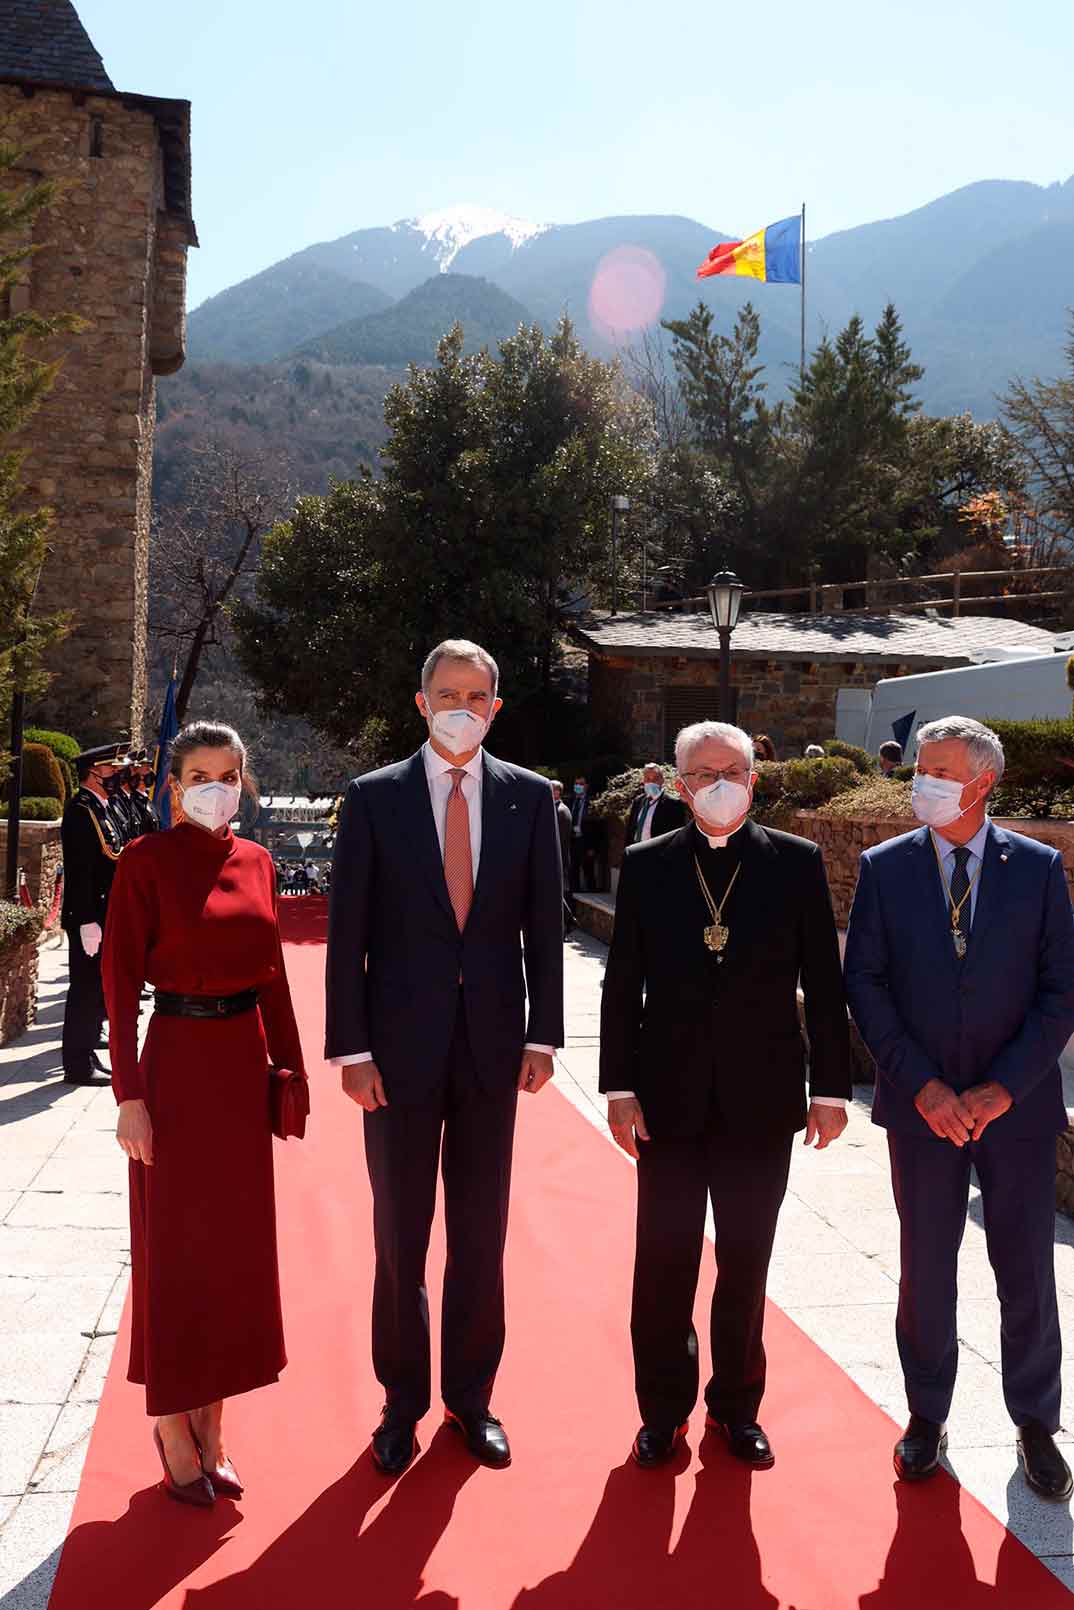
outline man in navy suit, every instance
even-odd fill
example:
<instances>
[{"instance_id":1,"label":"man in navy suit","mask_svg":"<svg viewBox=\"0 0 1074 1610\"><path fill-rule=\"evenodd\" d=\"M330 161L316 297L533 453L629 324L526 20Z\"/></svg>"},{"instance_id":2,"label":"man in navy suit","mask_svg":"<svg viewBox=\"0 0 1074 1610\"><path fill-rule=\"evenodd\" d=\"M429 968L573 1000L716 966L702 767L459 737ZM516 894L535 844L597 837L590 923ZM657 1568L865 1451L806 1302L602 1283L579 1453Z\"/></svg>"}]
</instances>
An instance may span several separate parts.
<instances>
[{"instance_id":1,"label":"man in navy suit","mask_svg":"<svg viewBox=\"0 0 1074 1610\"><path fill-rule=\"evenodd\" d=\"M1002 746L992 730L969 718L949 717L920 728L912 803L922 827L864 853L846 941L846 984L851 1010L878 1067L873 1120L887 1129L895 1199L901 1223L901 1278L896 1329L911 1419L895 1450L895 1471L907 1481L932 1475L943 1451L957 1362L956 1293L958 1252L965 1225L972 1167L980 1184L987 1245L1000 1299L1003 1391L1029 1486L1043 1496L1062 1501L1072 1492L1071 1474L1053 1439L1059 1426L1061 1347L1054 1274L1055 1136L1067 1123L1057 1059L1074 1030L1074 921L1061 858L1056 850L990 823L986 805L1005 768Z\"/></svg>"},{"instance_id":2,"label":"man in navy suit","mask_svg":"<svg viewBox=\"0 0 1074 1610\"><path fill-rule=\"evenodd\" d=\"M438 1159L443 1173L448 1256L443 1295L441 1388L448 1420L480 1462L500 1468L510 1462L509 1440L488 1406L504 1343L503 1263L517 1094L538 1092L553 1074L553 1049L563 1043L562 873L554 803L547 779L495 759L480 746L499 708L497 665L484 649L464 640L448 640L428 655L416 701L431 736L411 758L353 780L341 811L332 869L327 967L327 1059L342 1066L343 1090L364 1109L365 1151L373 1193L376 1266L373 1304L373 1363L387 1401L372 1443L373 1461L387 1474L399 1474L417 1453L416 1426L431 1405L430 1352L425 1263L435 1202Z\"/></svg>"}]
</instances>

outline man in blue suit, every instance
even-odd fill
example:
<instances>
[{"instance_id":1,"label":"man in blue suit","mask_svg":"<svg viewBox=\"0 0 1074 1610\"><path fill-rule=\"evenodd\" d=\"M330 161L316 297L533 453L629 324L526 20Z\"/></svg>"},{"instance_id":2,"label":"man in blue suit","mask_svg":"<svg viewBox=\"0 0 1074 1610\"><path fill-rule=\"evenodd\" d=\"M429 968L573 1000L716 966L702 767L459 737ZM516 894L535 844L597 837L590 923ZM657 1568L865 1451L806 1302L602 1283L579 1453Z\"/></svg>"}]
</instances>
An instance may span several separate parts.
<instances>
[{"instance_id":1,"label":"man in blue suit","mask_svg":"<svg viewBox=\"0 0 1074 1610\"><path fill-rule=\"evenodd\" d=\"M383 1474L398 1475L417 1453L416 1425L431 1405L430 1344L425 1266L440 1166L444 1184L447 1260L443 1296L441 1387L448 1422L480 1462L498 1468L510 1463L509 1439L488 1405L504 1344L503 1266L517 1094L535 1094L553 1075L553 1049L563 1044L562 871L553 797L546 778L494 759L482 742L500 706L497 664L485 650L466 640L447 640L428 655L416 701L430 738L413 757L352 780L342 809L333 858L327 963L327 1059L341 1066L344 1092L364 1110L365 1153L374 1199L375 1272L372 1331L374 1366L387 1402L372 1441L372 1458Z\"/></svg>"},{"instance_id":2,"label":"man in blue suit","mask_svg":"<svg viewBox=\"0 0 1074 1610\"><path fill-rule=\"evenodd\" d=\"M851 1010L878 1067L873 1120L887 1128L894 1192L901 1225L901 1278L896 1330L911 1418L895 1450L895 1471L906 1481L933 1475L943 1449L957 1363L956 1294L958 1252L965 1226L971 1167L980 1183L987 1244L1001 1306L1002 1381L1027 1481L1042 1496L1062 1501L1072 1490L1071 1474L1053 1439L1059 1426L1061 1347L1054 1274L1055 1136L1066 1124L1058 1057L1074 1030L1074 917L1059 852L993 825L986 804L1004 769L1003 747L992 730L969 718L949 717L920 728L912 805L923 827L864 853L846 941L846 984Z\"/></svg>"}]
</instances>

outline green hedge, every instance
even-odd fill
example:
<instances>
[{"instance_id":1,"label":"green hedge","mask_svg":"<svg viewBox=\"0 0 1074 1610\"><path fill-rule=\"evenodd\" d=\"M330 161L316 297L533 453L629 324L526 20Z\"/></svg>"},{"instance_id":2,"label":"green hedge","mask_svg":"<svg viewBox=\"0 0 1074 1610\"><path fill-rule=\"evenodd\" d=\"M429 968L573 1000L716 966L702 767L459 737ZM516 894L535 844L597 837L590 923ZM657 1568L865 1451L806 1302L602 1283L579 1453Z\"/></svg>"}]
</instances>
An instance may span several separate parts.
<instances>
[{"instance_id":1,"label":"green hedge","mask_svg":"<svg viewBox=\"0 0 1074 1610\"><path fill-rule=\"evenodd\" d=\"M865 748L836 739L832 739L825 742L823 746L826 756L832 758L842 758L851 761L858 773L862 775L873 774L877 768L876 758Z\"/></svg>"},{"instance_id":2,"label":"green hedge","mask_svg":"<svg viewBox=\"0 0 1074 1610\"><path fill-rule=\"evenodd\" d=\"M25 796L20 799L20 818L24 821L52 821L59 820L63 813L63 807L59 801L53 798L45 797Z\"/></svg>"},{"instance_id":3,"label":"green hedge","mask_svg":"<svg viewBox=\"0 0 1074 1610\"><path fill-rule=\"evenodd\" d=\"M78 789L78 781L74 761L83 750L79 740L68 734L34 727L26 727L24 734L24 742L41 744L50 750L59 762L67 787L67 794L70 798Z\"/></svg>"},{"instance_id":4,"label":"green hedge","mask_svg":"<svg viewBox=\"0 0 1074 1610\"><path fill-rule=\"evenodd\" d=\"M1012 814L1044 817L1070 814L1070 796L1074 790L1074 720L1037 720L1018 722L991 718L985 723L995 731L1003 746L1006 760L1004 777L991 807L996 815Z\"/></svg>"},{"instance_id":5,"label":"green hedge","mask_svg":"<svg viewBox=\"0 0 1074 1610\"><path fill-rule=\"evenodd\" d=\"M820 808L835 796L854 789L861 782L861 774L853 761L845 757L827 756L823 758L797 759L780 762L760 763L757 768L758 778L754 794L754 817L770 825L781 825L795 810Z\"/></svg>"},{"instance_id":6,"label":"green hedge","mask_svg":"<svg viewBox=\"0 0 1074 1610\"><path fill-rule=\"evenodd\" d=\"M24 943L35 940L41 924L40 914L35 909L5 900L0 900L0 962Z\"/></svg>"}]
</instances>

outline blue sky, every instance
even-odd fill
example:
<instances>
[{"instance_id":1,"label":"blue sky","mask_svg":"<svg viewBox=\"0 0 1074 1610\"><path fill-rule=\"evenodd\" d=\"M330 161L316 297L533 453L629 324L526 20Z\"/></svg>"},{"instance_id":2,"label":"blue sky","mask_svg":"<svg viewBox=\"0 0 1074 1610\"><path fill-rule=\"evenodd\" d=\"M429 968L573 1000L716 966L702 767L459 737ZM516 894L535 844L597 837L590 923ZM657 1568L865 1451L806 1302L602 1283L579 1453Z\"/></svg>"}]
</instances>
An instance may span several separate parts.
<instances>
[{"instance_id":1,"label":"blue sky","mask_svg":"<svg viewBox=\"0 0 1074 1610\"><path fill-rule=\"evenodd\" d=\"M729 234L747 233L807 205L809 237L906 211L978 178L1016 178L1047 184L1074 174L1073 0L853 0L721 0L406 0L179 0L74 0L118 88L193 101L194 209L202 245L190 260L190 306L311 242L462 202L477 202L538 221L567 222L616 213L681 212Z\"/></svg>"}]
</instances>

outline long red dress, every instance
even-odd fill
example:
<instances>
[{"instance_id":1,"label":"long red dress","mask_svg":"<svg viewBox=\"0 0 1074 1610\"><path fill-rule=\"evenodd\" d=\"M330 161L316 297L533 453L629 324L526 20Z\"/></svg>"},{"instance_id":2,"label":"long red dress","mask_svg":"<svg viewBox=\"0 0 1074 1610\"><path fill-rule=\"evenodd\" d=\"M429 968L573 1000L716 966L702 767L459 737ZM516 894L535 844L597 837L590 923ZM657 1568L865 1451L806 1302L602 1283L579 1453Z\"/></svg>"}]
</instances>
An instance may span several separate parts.
<instances>
[{"instance_id":1,"label":"long red dress","mask_svg":"<svg viewBox=\"0 0 1074 1610\"><path fill-rule=\"evenodd\" d=\"M179 1413L274 1382L285 1362L278 1276L272 1145L268 1100L268 1063L301 1069L302 1054L277 932L275 873L270 856L259 845L185 824L133 841L123 852L112 889L102 953L103 982L109 1021L115 1099L145 1099L153 1125L153 1163L130 1165L133 1324L128 1379L145 1384L148 1414ZM140 990L146 980L161 991L219 997L257 988L259 1008L232 1017L208 1020L153 1014L140 1060L137 1039Z\"/></svg>"}]
</instances>

